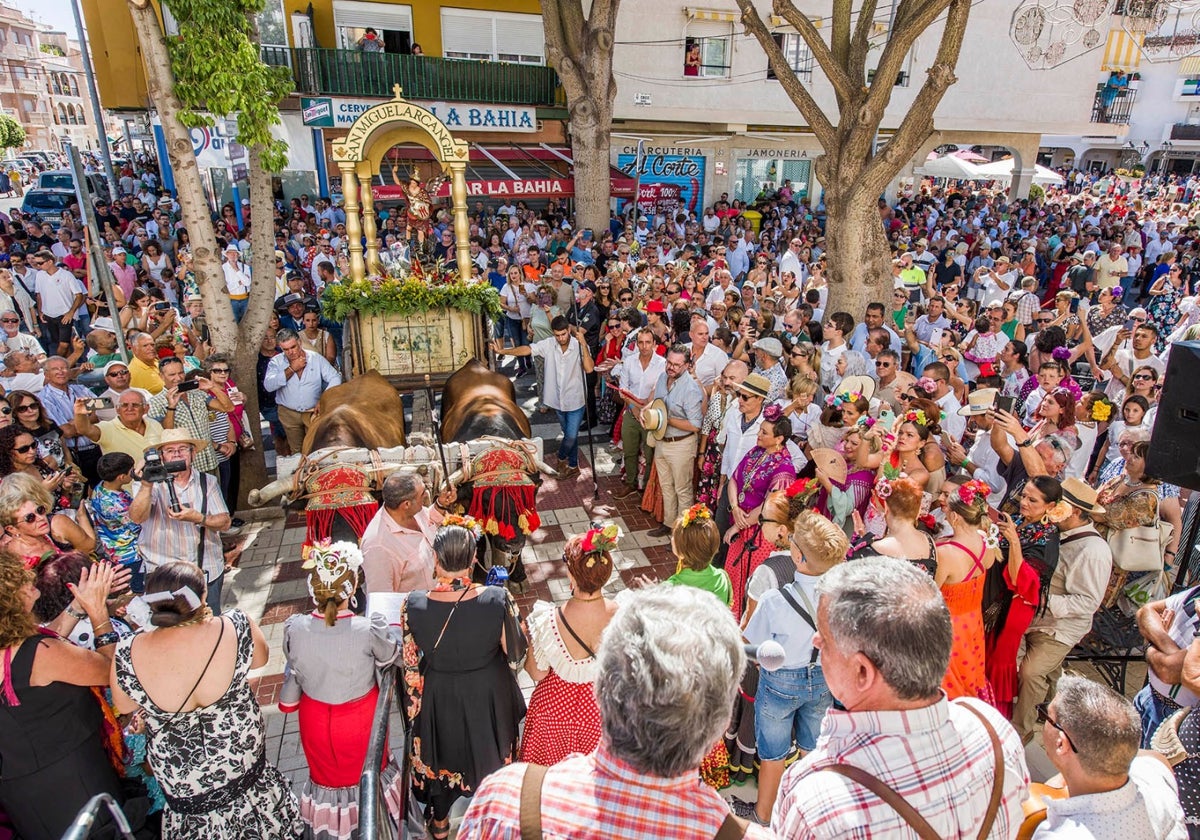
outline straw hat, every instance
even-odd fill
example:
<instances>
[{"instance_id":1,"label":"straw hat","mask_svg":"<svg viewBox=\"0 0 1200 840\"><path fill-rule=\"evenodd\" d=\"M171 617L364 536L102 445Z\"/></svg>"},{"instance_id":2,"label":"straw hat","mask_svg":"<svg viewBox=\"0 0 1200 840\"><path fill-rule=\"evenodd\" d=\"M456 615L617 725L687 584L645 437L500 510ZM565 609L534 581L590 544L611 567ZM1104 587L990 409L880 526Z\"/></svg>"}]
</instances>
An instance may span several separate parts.
<instances>
[{"instance_id":1,"label":"straw hat","mask_svg":"<svg viewBox=\"0 0 1200 840\"><path fill-rule=\"evenodd\" d=\"M869 402L874 395L876 386L874 378L864 375L851 375L844 378L833 391L836 396L845 393L859 393Z\"/></svg>"},{"instance_id":2,"label":"straw hat","mask_svg":"<svg viewBox=\"0 0 1200 840\"><path fill-rule=\"evenodd\" d=\"M995 399L999 392L997 388L980 388L968 394L968 404L957 410L958 415L966 417L984 414L993 407Z\"/></svg>"},{"instance_id":3,"label":"straw hat","mask_svg":"<svg viewBox=\"0 0 1200 840\"><path fill-rule=\"evenodd\" d=\"M208 445L208 441L202 441L189 437L188 433L185 429L177 428L172 428L164 430L158 443L145 447L145 452L154 449L158 449L173 444L178 444L182 443L189 444L197 451L204 449Z\"/></svg>"},{"instance_id":4,"label":"straw hat","mask_svg":"<svg viewBox=\"0 0 1200 840\"><path fill-rule=\"evenodd\" d=\"M641 420L643 427L647 433L647 444L653 446L665 436L668 425L669 414L665 401L661 399L654 399L641 411Z\"/></svg>"},{"instance_id":5,"label":"straw hat","mask_svg":"<svg viewBox=\"0 0 1200 840\"><path fill-rule=\"evenodd\" d=\"M1063 500L1082 511L1091 514L1102 514L1106 511L1098 502L1098 491L1078 478L1071 477L1064 480L1061 486Z\"/></svg>"}]
</instances>

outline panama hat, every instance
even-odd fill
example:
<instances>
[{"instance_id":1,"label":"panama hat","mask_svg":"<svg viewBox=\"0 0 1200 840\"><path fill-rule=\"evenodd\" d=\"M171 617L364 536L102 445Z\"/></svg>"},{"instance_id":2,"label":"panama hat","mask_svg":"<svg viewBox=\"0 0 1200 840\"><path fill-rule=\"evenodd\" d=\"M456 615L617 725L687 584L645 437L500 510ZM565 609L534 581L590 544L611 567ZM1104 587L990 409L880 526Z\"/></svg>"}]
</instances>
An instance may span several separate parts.
<instances>
[{"instance_id":1,"label":"panama hat","mask_svg":"<svg viewBox=\"0 0 1200 840\"><path fill-rule=\"evenodd\" d=\"M771 383L766 377L759 374L749 374L738 387L738 390L748 395L760 397L764 399L768 397L771 387Z\"/></svg>"},{"instance_id":2,"label":"panama hat","mask_svg":"<svg viewBox=\"0 0 1200 840\"><path fill-rule=\"evenodd\" d=\"M653 400L641 411L641 421L647 434L647 443L652 446L665 436L668 425L669 413L665 402L662 398Z\"/></svg>"},{"instance_id":3,"label":"panama hat","mask_svg":"<svg viewBox=\"0 0 1200 840\"><path fill-rule=\"evenodd\" d=\"M190 437L188 433L185 429L175 428L164 430L158 443L145 447L145 452L154 449L158 449L167 445L184 443L189 444L198 452L209 445L209 441L201 441Z\"/></svg>"},{"instance_id":4,"label":"panama hat","mask_svg":"<svg viewBox=\"0 0 1200 840\"><path fill-rule=\"evenodd\" d=\"M1078 478L1071 477L1064 480L1061 485L1062 498L1069 504L1086 513L1093 514L1102 514L1106 511L1098 502L1098 491Z\"/></svg>"},{"instance_id":5,"label":"panama hat","mask_svg":"<svg viewBox=\"0 0 1200 840\"><path fill-rule=\"evenodd\" d=\"M995 388L980 388L968 394L968 404L958 409L957 414L964 417L982 415L992 408L999 390Z\"/></svg>"}]
</instances>

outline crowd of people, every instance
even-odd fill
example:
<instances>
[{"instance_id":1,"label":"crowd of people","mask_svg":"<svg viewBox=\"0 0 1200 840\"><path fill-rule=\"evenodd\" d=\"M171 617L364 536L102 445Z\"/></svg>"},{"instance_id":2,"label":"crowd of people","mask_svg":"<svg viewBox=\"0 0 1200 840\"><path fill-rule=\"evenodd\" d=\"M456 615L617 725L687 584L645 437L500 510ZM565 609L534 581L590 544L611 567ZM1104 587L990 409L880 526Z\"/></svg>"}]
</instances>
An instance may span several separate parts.
<instances>
[{"instance_id":1,"label":"crowd of people","mask_svg":"<svg viewBox=\"0 0 1200 840\"><path fill-rule=\"evenodd\" d=\"M478 583L479 524L455 510L456 494L408 472L390 476L360 542L308 546L304 560L315 610L287 621L281 711L297 713L310 779L294 791L266 756L263 720L246 675L268 656L261 630L240 610L221 611L226 536L236 533L237 461L265 420L276 453L298 452L322 392L340 382L341 325L324 317L320 292L347 275L345 213L328 199L303 196L275 207L276 307L258 355L259 417L247 417L229 358L212 347L177 205L146 160L121 173L119 198L95 206L116 301L111 310L88 263L76 210L51 223L6 214L0 234L0 387L0 632L6 660L0 711L0 799L15 837L58 837L92 793L111 792L143 836L351 837L357 828L357 794L378 692L377 672L396 671L411 732L409 777L387 760L380 787L392 817L446 838L456 801L471 798L458 837L517 838L533 809L547 835L657 837L1015 836L1030 779L1023 746L1039 736L1072 796L1048 805L1038 838L1111 830L1157 837L1200 836L1200 769L1192 765L1196 588L1175 579L1195 546L1196 498L1147 474L1146 459L1173 344L1200 338L1200 235L1186 181L1075 183L1038 201L1009 203L998 191L927 186L878 208L894 262L883 293L860 312L842 311L826 277L824 210L785 186L749 209L725 197L698 213L657 212L582 231L558 202L472 207L470 249L478 280L495 286L503 310L492 346L498 367L562 427L556 453L560 480L579 474L584 433L618 453L612 497L639 503L668 538L677 573L614 600L606 592L624 535L602 521L568 538L563 557L572 597L523 612L505 589ZM1150 682L1133 704L1098 683L1063 674L1064 662L1100 610L1133 616L1147 641ZM214 219L231 309L240 318L251 284L248 207L224 206ZM380 251L395 256L409 246L407 214L380 210ZM396 627L362 615L366 594L408 592ZM453 253L455 232L445 209L428 220L433 252ZM718 791L756 776L757 801L727 806ZM783 651L768 666L747 665L744 649L771 644ZM527 701L514 676L522 668L537 685ZM401 812L406 787L424 813Z\"/></svg>"}]
</instances>

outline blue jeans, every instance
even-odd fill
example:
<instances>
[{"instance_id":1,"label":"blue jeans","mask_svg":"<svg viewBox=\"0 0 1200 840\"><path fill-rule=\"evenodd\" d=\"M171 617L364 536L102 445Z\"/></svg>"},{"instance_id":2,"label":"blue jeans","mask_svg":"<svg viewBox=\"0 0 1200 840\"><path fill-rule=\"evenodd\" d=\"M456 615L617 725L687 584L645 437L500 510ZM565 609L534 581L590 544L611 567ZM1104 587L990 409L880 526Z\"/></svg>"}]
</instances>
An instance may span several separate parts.
<instances>
[{"instance_id":1,"label":"blue jeans","mask_svg":"<svg viewBox=\"0 0 1200 840\"><path fill-rule=\"evenodd\" d=\"M207 586L206 603L211 609L213 613L219 615L221 612L221 602L223 583L223 574L212 580L208 581Z\"/></svg>"},{"instance_id":2,"label":"blue jeans","mask_svg":"<svg viewBox=\"0 0 1200 840\"><path fill-rule=\"evenodd\" d=\"M1147 684L1138 692L1133 701L1133 705L1140 715L1142 723L1142 748L1149 749L1152 736L1164 719L1181 707L1151 690L1151 686Z\"/></svg>"},{"instance_id":3,"label":"blue jeans","mask_svg":"<svg viewBox=\"0 0 1200 840\"><path fill-rule=\"evenodd\" d=\"M247 310L248 304L248 298L239 300L230 298L232 299L230 300L235 321L240 323L241 320Z\"/></svg>"},{"instance_id":4,"label":"blue jeans","mask_svg":"<svg viewBox=\"0 0 1200 840\"><path fill-rule=\"evenodd\" d=\"M782 669L772 672L760 670L759 683L755 698L755 733L759 758L765 761L784 761L792 752L793 741L803 752L814 750L822 719L833 699L826 685L820 664L792 669Z\"/></svg>"},{"instance_id":5,"label":"blue jeans","mask_svg":"<svg viewBox=\"0 0 1200 840\"><path fill-rule=\"evenodd\" d=\"M578 466L578 435L585 411L585 406L571 411L556 410L557 418L563 433L563 438L557 453L559 460L566 460L568 465L573 468Z\"/></svg>"}]
</instances>

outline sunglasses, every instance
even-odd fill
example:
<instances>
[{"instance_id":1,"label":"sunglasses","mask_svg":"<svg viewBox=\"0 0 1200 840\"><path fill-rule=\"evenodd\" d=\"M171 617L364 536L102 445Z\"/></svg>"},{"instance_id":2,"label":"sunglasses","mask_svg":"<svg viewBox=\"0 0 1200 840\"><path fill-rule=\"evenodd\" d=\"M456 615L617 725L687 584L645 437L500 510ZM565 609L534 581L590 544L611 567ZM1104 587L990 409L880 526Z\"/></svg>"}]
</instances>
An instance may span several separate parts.
<instances>
[{"instance_id":1,"label":"sunglasses","mask_svg":"<svg viewBox=\"0 0 1200 840\"><path fill-rule=\"evenodd\" d=\"M129 370L114 370L109 372L105 375L110 376L129 376Z\"/></svg>"},{"instance_id":2,"label":"sunglasses","mask_svg":"<svg viewBox=\"0 0 1200 840\"><path fill-rule=\"evenodd\" d=\"M1065 736L1073 752L1077 753L1079 752L1069 735L1062 726L1050 717L1048 710L1048 703L1040 703L1035 706L1037 722L1042 724L1048 723Z\"/></svg>"},{"instance_id":3,"label":"sunglasses","mask_svg":"<svg viewBox=\"0 0 1200 840\"><path fill-rule=\"evenodd\" d=\"M27 411L37 411L39 407L38 404L32 403L24 404L15 408L15 412L19 413Z\"/></svg>"},{"instance_id":4,"label":"sunglasses","mask_svg":"<svg viewBox=\"0 0 1200 840\"><path fill-rule=\"evenodd\" d=\"M231 369L227 367L214 367L210 369L210 373L220 373L227 374L231 372Z\"/></svg>"},{"instance_id":5,"label":"sunglasses","mask_svg":"<svg viewBox=\"0 0 1200 840\"><path fill-rule=\"evenodd\" d=\"M0 322L5 323L19 323L19 319L15 318L5 318L0 320Z\"/></svg>"},{"instance_id":6,"label":"sunglasses","mask_svg":"<svg viewBox=\"0 0 1200 840\"><path fill-rule=\"evenodd\" d=\"M21 519L27 524L32 524L40 517L45 517L47 510L45 506L38 506L34 512L24 515Z\"/></svg>"},{"instance_id":7,"label":"sunglasses","mask_svg":"<svg viewBox=\"0 0 1200 840\"><path fill-rule=\"evenodd\" d=\"M20 454L23 454L27 453L31 450L36 448L37 444L36 442L22 446L18 447L13 446L13 451Z\"/></svg>"},{"instance_id":8,"label":"sunglasses","mask_svg":"<svg viewBox=\"0 0 1200 840\"><path fill-rule=\"evenodd\" d=\"M1150 381L1154 378L1150 375L1146 374L1137 374L1132 377L1134 381Z\"/></svg>"}]
</instances>

